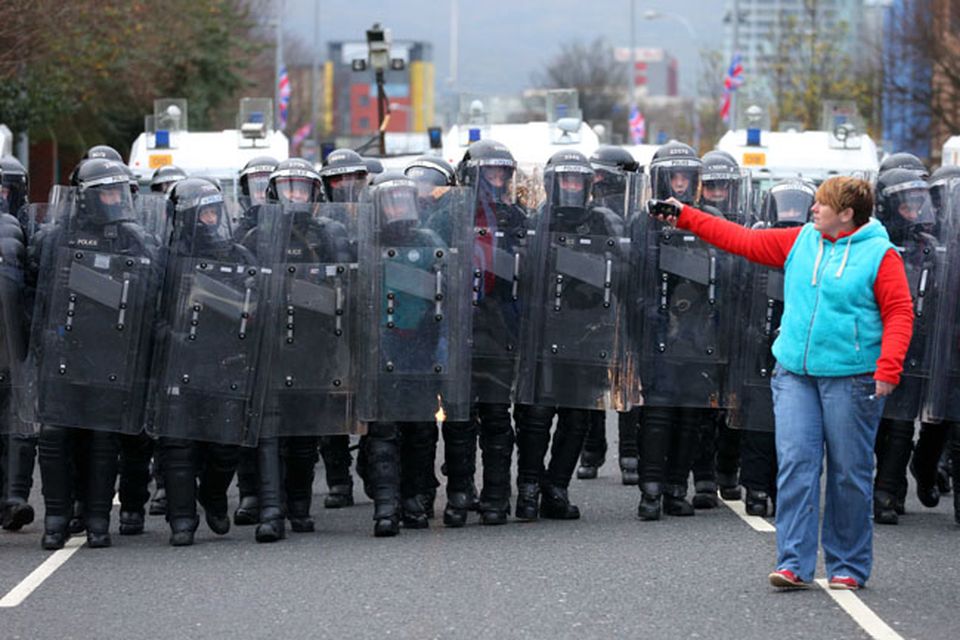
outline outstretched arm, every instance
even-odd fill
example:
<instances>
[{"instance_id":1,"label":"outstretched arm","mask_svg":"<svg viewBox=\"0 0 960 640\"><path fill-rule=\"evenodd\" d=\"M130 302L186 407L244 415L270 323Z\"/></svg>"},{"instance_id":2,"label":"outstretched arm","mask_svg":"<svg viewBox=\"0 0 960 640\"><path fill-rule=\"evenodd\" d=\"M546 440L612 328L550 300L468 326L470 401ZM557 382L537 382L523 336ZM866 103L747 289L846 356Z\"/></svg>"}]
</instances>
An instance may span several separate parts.
<instances>
[{"instance_id":1,"label":"outstretched arm","mask_svg":"<svg viewBox=\"0 0 960 640\"><path fill-rule=\"evenodd\" d=\"M773 268L783 268L788 254L803 227L795 227L779 229L749 229L720 217L711 215L689 206L684 205L675 223L678 228L689 230L705 241L721 249L744 257L751 261Z\"/></svg>"}]
</instances>

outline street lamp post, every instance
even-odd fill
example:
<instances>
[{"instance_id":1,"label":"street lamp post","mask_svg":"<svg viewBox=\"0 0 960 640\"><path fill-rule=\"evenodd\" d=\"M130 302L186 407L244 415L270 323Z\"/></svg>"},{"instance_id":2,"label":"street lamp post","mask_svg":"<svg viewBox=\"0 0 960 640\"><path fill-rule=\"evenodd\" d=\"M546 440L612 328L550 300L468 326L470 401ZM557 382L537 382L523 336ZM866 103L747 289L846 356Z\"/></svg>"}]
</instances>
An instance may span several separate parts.
<instances>
[{"instance_id":1,"label":"street lamp post","mask_svg":"<svg viewBox=\"0 0 960 640\"><path fill-rule=\"evenodd\" d=\"M692 120L693 118L693 145L699 154L700 140L700 117L698 103L698 91L697 82L699 78L700 68L699 52L695 65L695 76ZM682 15L670 12L665 12L651 9L644 12L643 16L645 20L654 20L668 18L677 20L685 27L691 38L695 43L699 42L697 34L687 19Z\"/></svg>"}]
</instances>

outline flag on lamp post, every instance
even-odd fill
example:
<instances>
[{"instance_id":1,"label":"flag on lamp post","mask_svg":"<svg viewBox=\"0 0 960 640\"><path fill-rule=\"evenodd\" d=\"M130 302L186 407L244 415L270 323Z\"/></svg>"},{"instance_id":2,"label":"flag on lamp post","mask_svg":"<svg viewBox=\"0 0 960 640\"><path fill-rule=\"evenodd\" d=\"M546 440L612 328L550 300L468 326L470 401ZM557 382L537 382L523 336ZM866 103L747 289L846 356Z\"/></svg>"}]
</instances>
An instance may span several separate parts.
<instances>
[{"instance_id":1,"label":"flag on lamp post","mask_svg":"<svg viewBox=\"0 0 960 640\"><path fill-rule=\"evenodd\" d=\"M629 126L633 144L642 144L646 134L645 118L636 105L634 105L630 111Z\"/></svg>"},{"instance_id":2,"label":"flag on lamp post","mask_svg":"<svg viewBox=\"0 0 960 640\"><path fill-rule=\"evenodd\" d=\"M294 152L299 154L299 148L311 133L313 124L308 122L308 123L302 126L295 131L291 139L291 147L294 151Z\"/></svg>"},{"instance_id":3,"label":"flag on lamp post","mask_svg":"<svg viewBox=\"0 0 960 640\"><path fill-rule=\"evenodd\" d=\"M280 72L278 79L278 95L279 99L278 106L278 114L279 116L278 129L282 130L286 128L291 93L290 80L285 66L282 66Z\"/></svg>"},{"instance_id":4,"label":"flag on lamp post","mask_svg":"<svg viewBox=\"0 0 960 640\"><path fill-rule=\"evenodd\" d=\"M730 111L733 92L737 90L744 82L743 69L741 57L740 53L734 53L731 63L724 78L724 94L720 112L720 116L724 122L730 121Z\"/></svg>"}]
</instances>

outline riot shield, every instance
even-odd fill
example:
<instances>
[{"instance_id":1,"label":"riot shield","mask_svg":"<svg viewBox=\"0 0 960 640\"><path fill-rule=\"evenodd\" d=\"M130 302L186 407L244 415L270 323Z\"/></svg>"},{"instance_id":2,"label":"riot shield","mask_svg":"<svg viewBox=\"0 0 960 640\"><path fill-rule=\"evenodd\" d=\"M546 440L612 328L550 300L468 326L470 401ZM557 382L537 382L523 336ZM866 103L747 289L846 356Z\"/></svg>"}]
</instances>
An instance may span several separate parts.
<instances>
[{"instance_id":1,"label":"riot shield","mask_svg":"<svg viewBox=\"0 0 960 640\"><path fill-rule=\"evenodd\" d=\"M261 372L268 371L258 384L266 385L260 437L344 434L357 432L354 411L356 382L354 333L356 325L357 264L351 250L352 238L345 227L332 218L346 207L358 208L360 204L275 205L278 224L276 256L271 259L274 295L268 315L274 326L262 348L270 352L267 366L261 363Z\"/></svg>"},{"instance_id":2,"label":"riot shield","mask_svg":"<svg viewBox=\"0 0 960 640\"><path fill-rule=\"evenodd\" d=\"M513 401L517 362L520 351L520 331L521 313L529 288L526 284L530 279L522 277L524 270L534 265L529 260L526 210L515 204L485 202L476 196L476 191L472 191L472 205L467 215L473 217L473 254L471 296L473 312L472 379L472 396L477 402L508 403Z\"/></svg>"},{"instance_id":3,"label":"riot shield","mask_svg":"<svg viewBox=\"0 0 960 640\"><path fill-rule=\"evenodd\" d=\"M960 179L953 179L942 189L939 216L942 249L941 276L934 281L936 304L935 322L928 322L923 330L931 334L926 356L931 364L929 381L921 410L921 419L929 422L960 421ZM922 300L924 304L924 314L929 308L924 296L917 295L923 282L915 277L910 281L915 297L914 311L917 315L917 303ZM904 364L905 375L909 370L911 352L916 339L916 335Z\"/></svg>"},{"instance_id":4,"label":"riot shield","mask_svg":"<svg viewBox=\"0 0 960 640\"><path fill-rule=\"evenodd\" d=\"M38 261L37 289L31 335L31 359L36 368L31 385L30 403L20 415L25 420L61 426L137 434L142 428L148 378L151 333L160 278L157 243L136 221L132 201L124 199L114 210L119 217L106 222L95 207L97 193L91 189L85 202L80 193L66 214L59 215L55 223L43 225L32 241Z\"/></svg>"},{"instance_id":5,"label":"riot shield","mask_svg":"<svg viewBox=\"0 0 960 640\"><path fill-rule=\"evenodd\" d=\"M643 403L650 406L718 408L730 404L722 384L727 372L737 298L734 257L705 243L689 232L673 228L644 214L638 221L637 232L643 264L638 299L642 301L639 364Z\"/></svg>"},{"instance_id":6,"label":"riot shield","mask_svg":"<svg viewBox=\"0 0 960 640\"><path fill-rule=\"evenodd\" d=\"M167 235L169 228L167 206L168 201L165 196L151 193L142 193L137 198L135 202L136 213L138 221L148 233L154 237L161 247L167 245Z\"/></svg>"},{"instance_id":7,"label":"riot shield","mask_svg":"<svg viewBox=\"0 0 960 640\"><path fill-rule=\"evenodd\" d=\"M21 227L17 219L8 214L1 214L0 219L0 434L15 433L35 433L38 427L36 423L19 420L20 409L26 399L27 379L26 361L29 331L27 297L25 287L25 273L27 254ZM45 215L39 211L47 209L45 205L27 205L23 214L29 217Z\"/></svg>"},{"instance_id":8,"label":"riot shield","mask_svg":"<svg viewBox=\"0 0 960 640\"><path fill-rule=\"evenodd\" d=\"M517 403L589 409L624 409L624 390L618 386L624 375L625 307L629 274L630 238L626 234L624 220L606 208L552 208L549 198L537 215L534 239L534 263L529 271L533 278L529 303L523 307L522 350L518 378Z\"/></svg>"},{"instance_id":9,"label":"riot shield","mask_svg":"<svg viewBox=\"0 0 960 640\"><path fill-rule=\"evenodd\" d=\"M897 248L903 260L914 307L914 326L912 338L904 362L900 384L887 399L884 408L884 417L897 420L913 420L920 415L930 374L934 338L938 324L939 300L948 262L947 247L942 244L942 239L919 229Z\"/></svg>"},{"instance_id":10,"label":"riot shield","mask_svg":"<svg viewBox=\"0 0 960 640\"><path fill-rule=\"evenodd\" d=\"M770 377L776 362L771 350L778 332L783 311L784 291L784 276L782 271L751 263L743 269L744 286L738 307L744 315L744 321L740 324L736 346L737 354L732 357L728 389L737 409L734 420L729 421L731 427L757 431L774 431L774 418Z\"/></svg>"},{"instance_id":11,"label":"riot shield","mask_svg":"<svg viewBox=\"0 0 960 640\"><path fill-rule=\"evenodd\" d=\"M265 216L258 227L257 241L251 250L233 242L222 199L212 195L193 211L177 211L166 260L166 270L155 342L148 430L153 436L256 446L263 396L255 382L262 345L269 331L270 268L260 264L259 254L272 255L276 216Z\"/></svg>"},{"instance_id":12,"label":"riot shield","mask_svg":"<svg viewBox=\"0 0 960 640\"><path fill-rule=\"evenodd\" d=\"M359 271L360 291L360 365L357 409L360 421L399 421L468 420L470 415L470 342L472 321L468 287L471 259L470 229L466 189L451 189L445 198L446 216L453 221L449 244L421 221L415 202L415 184L409 180L395 180L372 189L370 212L360 218ZM400 219L396 207L413 209ZM389 192L394 189L403 192L396 197Z\"/></svg>"}]
</instances>

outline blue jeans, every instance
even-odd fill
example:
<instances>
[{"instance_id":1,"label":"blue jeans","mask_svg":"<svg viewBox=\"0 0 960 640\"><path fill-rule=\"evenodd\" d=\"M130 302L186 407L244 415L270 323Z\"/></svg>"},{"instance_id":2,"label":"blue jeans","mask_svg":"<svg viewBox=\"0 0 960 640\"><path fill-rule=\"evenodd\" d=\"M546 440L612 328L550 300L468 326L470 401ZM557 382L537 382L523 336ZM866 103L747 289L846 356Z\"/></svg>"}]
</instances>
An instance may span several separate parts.
<instances>
[{"instance_id":1,"label":"blue jeans","mask_svg":"<svg viewBox=\"0 0 960 640\"><path fill-rule=\"evenodd\" d=\"M777 364L771 380L776 424L776 447L778 460L776 525L777 533L778 569L790 569L804 581L813 580L817 559L821 469L825 449L827 457L824 512L821 537L828 577L840 575L854 577L862 586L869 577L872 565L872 508L875 440L885 398L874 398L875 384L871 374L843 377L816 377L792 374Z\"/></svg>"}]
</instances>

